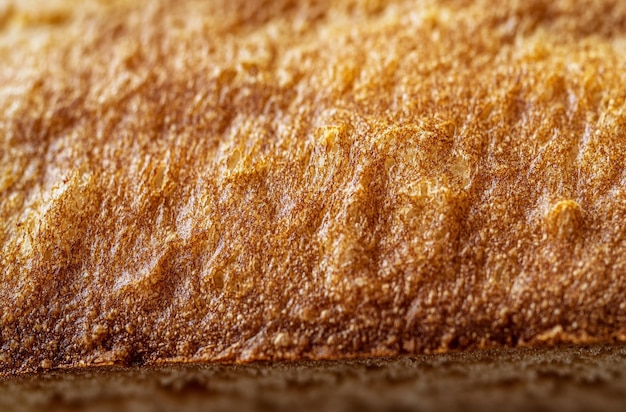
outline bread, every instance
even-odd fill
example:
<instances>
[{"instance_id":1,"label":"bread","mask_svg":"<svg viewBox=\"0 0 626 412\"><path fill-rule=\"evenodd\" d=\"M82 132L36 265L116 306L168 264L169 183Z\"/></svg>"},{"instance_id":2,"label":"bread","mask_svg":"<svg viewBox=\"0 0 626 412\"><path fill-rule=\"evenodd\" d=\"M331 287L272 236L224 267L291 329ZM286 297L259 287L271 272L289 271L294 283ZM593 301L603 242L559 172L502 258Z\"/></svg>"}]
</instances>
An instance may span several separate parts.
<instances>
[{"instance_id":1,"label":"bread","mask_svg":"<svg viewBox=\"0 0 626 412\"><path fill-rule=\"evenodd\" d=\"M626 7L621 1L518 1L508 3L443 1L213 1L91 2L17 2L0 12L0 222L0 373L7 375L99 365L132 365L370 358L566 344L619 344L626 341L626 220L625 59Z\"/></svg>"}]
</instances>

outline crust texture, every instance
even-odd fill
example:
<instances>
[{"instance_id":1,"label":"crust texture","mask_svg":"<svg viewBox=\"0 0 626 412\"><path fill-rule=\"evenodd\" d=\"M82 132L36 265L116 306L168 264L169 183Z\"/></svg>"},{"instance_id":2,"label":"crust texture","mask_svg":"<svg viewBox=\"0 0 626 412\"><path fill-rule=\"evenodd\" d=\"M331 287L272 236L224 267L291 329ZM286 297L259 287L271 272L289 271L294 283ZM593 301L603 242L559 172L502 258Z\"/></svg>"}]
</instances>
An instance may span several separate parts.
<instances>
[{"instance_id":1,"label":"crust texture","mask_svg":"<svg viewBox=\"0 0 626 412\"><path fill-rule=\"evenodd\" d=\"M470 349L626 341L626 5L619 1L451 1L200 1L20 2L0 9L0 374L99 364L147 365L168 362L235 362L376 357Z\"/></svg>"}]
</instances>

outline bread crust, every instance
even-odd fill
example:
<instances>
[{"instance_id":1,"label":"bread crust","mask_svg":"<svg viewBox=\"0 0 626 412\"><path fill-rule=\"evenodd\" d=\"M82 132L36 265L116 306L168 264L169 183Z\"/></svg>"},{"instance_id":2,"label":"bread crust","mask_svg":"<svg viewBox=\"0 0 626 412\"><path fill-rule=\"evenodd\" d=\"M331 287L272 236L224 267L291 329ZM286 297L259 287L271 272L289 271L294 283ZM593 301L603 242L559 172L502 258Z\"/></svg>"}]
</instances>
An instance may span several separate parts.
<instances>
[{"instance_id":1,"label":"bread crust","mask_svg":"<svg viewBox=\"0 0 626 412\"><path fill-rule=\"evenodd\" d=\"M55 3L28 9L28 2L0 11L0 223L0 374L100 364L149 365L171 362L247 362L261 360L345 359L475 349L581 343L613 343L626 341L626 170L624 46L626 8L622 2L560 0L499 3L483 0L467 5L457 1L326 1L312 2L166 1Z\"/></svg>"}]
</instances>

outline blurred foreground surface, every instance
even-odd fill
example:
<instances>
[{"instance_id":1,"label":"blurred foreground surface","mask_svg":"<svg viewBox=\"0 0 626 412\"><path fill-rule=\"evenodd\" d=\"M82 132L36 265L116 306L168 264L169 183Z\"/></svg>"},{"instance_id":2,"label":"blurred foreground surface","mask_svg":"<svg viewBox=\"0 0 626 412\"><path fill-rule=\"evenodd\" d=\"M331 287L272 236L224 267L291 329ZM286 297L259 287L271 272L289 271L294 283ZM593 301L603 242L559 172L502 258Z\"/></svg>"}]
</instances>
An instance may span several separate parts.
<instances>
[{"instance_id":1,"label":"blurred foreground surface","mask_svg":"<svg viewBox=\"0 0 626 412\"><path fill-rule=\"evenodd\" d=\"M156 368L103 368L80 371L55 372L0 381L0 410L5 411L115 411L277 410L394 410L447 410L586 411L590 410L621 411L626 401L626 346L598 346L536 350L504 350L391 359L333 362L310 362L240 365L205 365L167 366Z\"/></svg>"}]
</instances>

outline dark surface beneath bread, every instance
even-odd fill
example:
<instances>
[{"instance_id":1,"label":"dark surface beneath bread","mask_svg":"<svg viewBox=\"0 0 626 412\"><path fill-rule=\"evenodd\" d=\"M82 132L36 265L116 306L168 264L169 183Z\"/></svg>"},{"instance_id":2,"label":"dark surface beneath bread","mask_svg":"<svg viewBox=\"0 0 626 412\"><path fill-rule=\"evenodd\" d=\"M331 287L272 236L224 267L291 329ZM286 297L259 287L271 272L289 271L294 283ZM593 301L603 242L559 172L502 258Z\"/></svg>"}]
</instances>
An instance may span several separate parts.
<instances>
[{"instance_id":1,"label":"dark surface beneath bread","mask_svg":"<svg viewBox=\"0 0 626 412\"><path fill-rule=\"evenodd\" d=\"M586 411L590 410L622 411L626 398L626 346L588 346L545 349L518 349L352 361L277 363L260 363L245 365L188 364L146 368L105 367L51 372L0 381L0 411L107 411L286 410L389 410L393 411L426 410L443 410Z\"/></svg>"}]
</instances>

